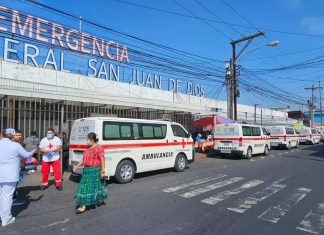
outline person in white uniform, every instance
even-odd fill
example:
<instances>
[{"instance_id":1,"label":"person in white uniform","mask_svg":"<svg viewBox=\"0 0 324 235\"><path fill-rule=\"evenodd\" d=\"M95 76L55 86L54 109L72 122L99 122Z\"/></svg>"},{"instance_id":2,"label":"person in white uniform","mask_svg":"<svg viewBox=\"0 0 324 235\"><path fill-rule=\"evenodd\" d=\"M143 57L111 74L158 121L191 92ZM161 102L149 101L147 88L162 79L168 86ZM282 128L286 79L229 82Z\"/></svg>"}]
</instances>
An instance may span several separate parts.
<instances>
[{"instance_id":1,"label":"person in white uniform","mask_svg":"<svg viewBox=\"0 0 324 235\"><path fill-rule=\"evenodd\" d=\"M61 172L60 151L62 146L62 142L61 141L58 137L54 136L54 131L51 127L47 131L47 136L41 140L39 147L39 149L42 154L42 183L41 190L45 190L49 187L48 176L49 178L50 169L51 165L53 168L55 181L55 185L57 190L61 191L63 190L62 183Z\"/></svg>"},{"instance_id":2,"label":"person in white uniform","mask_svg":"<svg viewBox=\"0 0 324 235\"><path fill-rule=\"evenodd\" d=\"M27 158L32 156L36 150L28 152L18 143L11 140L15 133L14 129L9 128L5 130L5 138L1 139L0 144L0 214L2 222L2 226L7 226L15 221L15 217L12 216L11 211L12 204L13 200L13 194L15 190L16 185L19 180L20 162L21 158Z\"/></svg>"}]
</instances>

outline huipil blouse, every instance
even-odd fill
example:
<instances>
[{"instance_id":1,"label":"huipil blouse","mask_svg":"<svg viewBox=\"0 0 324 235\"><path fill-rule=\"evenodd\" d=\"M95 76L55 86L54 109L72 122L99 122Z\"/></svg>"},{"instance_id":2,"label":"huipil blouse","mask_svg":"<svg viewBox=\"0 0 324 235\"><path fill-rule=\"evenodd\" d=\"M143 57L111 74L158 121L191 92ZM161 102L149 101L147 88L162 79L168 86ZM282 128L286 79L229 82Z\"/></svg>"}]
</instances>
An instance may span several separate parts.
<instances>
[{"instance_id":1,"label":"huipil blouse","mask_svg":"<svg viewBox=\"0 0 324 235\"><path fill-rule=\"evenodd\" d=\"M98 145L94 148L90 148L85 151L83 155L83 162L84 166L89 167L96 167L101 166L101 157L104 157L104 149L99 145Z\"/></svg>"}]
</instances>

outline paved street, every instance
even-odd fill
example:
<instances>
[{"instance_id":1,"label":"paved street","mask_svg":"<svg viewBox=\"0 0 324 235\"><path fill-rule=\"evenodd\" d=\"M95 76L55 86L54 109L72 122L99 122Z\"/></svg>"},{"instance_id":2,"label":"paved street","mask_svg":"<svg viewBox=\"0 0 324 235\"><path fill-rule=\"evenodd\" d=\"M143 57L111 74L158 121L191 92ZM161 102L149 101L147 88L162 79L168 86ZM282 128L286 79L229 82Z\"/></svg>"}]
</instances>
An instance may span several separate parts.
<instances>
[{"instance_id":1,"label":"paved street","mask_svg":"<svg viewBox=\"0 0 324 235\"><path fill-rule=\"evenodd\" d=\"M45 191L38 191L40 176L39 172L28 176L25 184L20 190L20 195L28 200L28 204L18 207L14 207L14 214L17 218L16 222L12 225L0 228L0 234L137 234L272 234L295 234L324 234L324 190L322 181L324 174L324 144L312 146L308 145L301 146L297 149L285 150L272 150L268 156L257 156L249 160L232 158L227 160L212 156L205 157L198 153L198 160L194 163L183 173L177 173L170 170L166 170L137 175L136 179L130 184L120 185L110 181L108 187L110 195L106 205L90 210L83 214L74 215L74 194L77 189L77 183L68 180L68 173L64 177L64 192L58 192L53 186Z\"/></svg>"}]
</instances>

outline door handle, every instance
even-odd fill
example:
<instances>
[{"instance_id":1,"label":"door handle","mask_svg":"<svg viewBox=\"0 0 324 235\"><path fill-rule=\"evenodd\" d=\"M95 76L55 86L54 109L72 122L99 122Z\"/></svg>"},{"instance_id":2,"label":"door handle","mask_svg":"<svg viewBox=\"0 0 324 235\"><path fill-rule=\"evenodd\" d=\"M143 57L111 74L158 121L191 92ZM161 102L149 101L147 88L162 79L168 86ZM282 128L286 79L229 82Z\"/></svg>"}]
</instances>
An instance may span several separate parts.
<instances>
[{"instance_id":1,"label":"door handle","mask_svg":"<svg viewBox=\"0 0 324 235\"><path fill-rule=\"evenodd\" d=\"M174 142L179 142L176 140L174 140Z\"/></svg>"}]
</instances>

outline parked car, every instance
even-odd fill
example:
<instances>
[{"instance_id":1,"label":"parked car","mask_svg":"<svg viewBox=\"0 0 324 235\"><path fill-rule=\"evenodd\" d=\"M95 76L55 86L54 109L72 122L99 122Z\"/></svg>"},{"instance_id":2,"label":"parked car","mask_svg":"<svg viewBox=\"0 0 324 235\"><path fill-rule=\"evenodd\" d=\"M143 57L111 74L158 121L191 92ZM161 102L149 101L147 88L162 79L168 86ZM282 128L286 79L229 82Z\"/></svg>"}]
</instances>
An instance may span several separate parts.
<instances>
[{"instance_id":1,"label":"parked car","mask_svg":"<svg viewBox=\"0 0 324 235\"><path fill-rule=\"evenodd\" d=\"M311 144L319 144L320 142L320 138L321 136L315 128L302 128L300 129L299 130L299 142L302 144L310 143Z\"/></svg>"},{"instance_id":2,"label":"parked car","mask_svg":"<svg viewBox=\"0 0 324 235\"><path fill-rule=\"evenodd\" d=\"M270 144L270 137L267 132L265 128L257 125L241 124L238 123L234 124L224 124L216 125L214 129L214 140L215 142L214 149L216 153L222 156L231 155L243 156L249 159L255 154L262 154L267 155L271 147Z\"/></svg>"},{"instance_id":3,"label":"parked car","mask_svg":"<svg viewBox=\"0 0 324 235\"><path fill-rule=\"evenodd\" d=\"M187 167L187 163L194 161L193 141L187 130L178 123L166 121L152 120L131 119L110 117L90 117L76 120L73 125L70 136L69 161L69 169L72 170L82 159L84 150L88 148L85 142L87 134L94 131L99 137L101 146L104 148L105 154L106 167L105 172L107 177L114 177L120 183L127 183L132 181L135 173L145 172L173 167L177 171L184 171ZM75 173L82 174L82 167Z\"/></svg>"},{"instance_id":4,"label":"parked car","mask_svg":"<svg viewBox=\"0 0 324 235\"><path fill-rule=\"evenodd\" d=\"M274 147L280 148L284 148L289 149L292 147L296 147L297 149L299 142L299 135L298 135L293 127L279 126L269 126L265 128L270 132L271 142L271 148L276 148Z\"/></svg>"}]
</instances>

